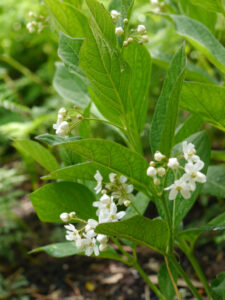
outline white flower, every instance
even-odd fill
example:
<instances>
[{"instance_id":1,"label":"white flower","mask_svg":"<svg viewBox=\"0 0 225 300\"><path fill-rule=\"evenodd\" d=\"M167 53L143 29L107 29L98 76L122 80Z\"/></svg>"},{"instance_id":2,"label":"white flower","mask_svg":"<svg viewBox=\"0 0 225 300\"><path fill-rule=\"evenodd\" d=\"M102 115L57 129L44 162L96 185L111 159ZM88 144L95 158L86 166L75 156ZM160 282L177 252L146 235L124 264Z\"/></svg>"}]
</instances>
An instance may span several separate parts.
<instances>
[{"instance_id":1,"label":"white flower","mask_svg":"<svg viewBox=\"0 0 225 300\"><path fill-rule=\"evenodd\" d=\"M148 167L147 171L147 175L151 177L155 177L157 174L157 172L156 168L155 168L151 166L149 167Z\"/></svg>"},{"instance_id":2,"label":"white flower","mask_svg":"<svg viewBox=\"0 0 225 300\"><path fill-rule=\"evenodd\" d=\"M124 31L122 27L120 26L121 27L116 27L115 29L115 33L118 37L119 36L123 35Z\"/></svg>"},{"instance_id":3,"label":"white flower","mask_svg":"<svg viewBox=\"0 0 225 300\"><path fill-rule=\"evenodd\" d=\"M115 20L121 15L117 10L111 10L110 14L111 14L112 19Z\"/></svg>"},{"instance_id":4,"label":"white flower","mask_svg":"<svg viewBox=\"0 0 225 300\"><path fill-rule=\"evenodd\" d=\"M162 152L156 151L154 155L154 159L159 162L163 160L165 157L166 156L161 153Z\"/></svg>"},{"instance_id":5,"label":"white flower","mask_svg":"<svg viewBox=\"0 0 225 300\"><path fill-rule=\"evenodd\" d=\"M74 225L70 224L63 226L67 229L66 234L66 239L70 241L76 241L76 240L81 238L79 233L77 229L76 229Z\"/></svg>"},{"instance_id":6,"label":"white flower","mask_svg":"<svg viewBox=\"0 0 225 300\"><path fill-rule=\"evenodd\" d=\"M127 207L129 207L131 203L131 201L127 200L125 200L123 204Z\"/></svg>"},{"instance_id":7,"label":"white flower","mask_svg":"<svg viewBox=\"0 0 225 300\"><path fill-rule=\"evenodd\" d=\"M187 160L192 160L197 161L199 157L195 155L196 153L195 145L191 143L189 143L186 141L185 140L182 144L183 151L184 155L184 158Z\"/></svg>"},{"instance_id":8,"label":"white flower","mask_svg":"<svg viewBox=\"0 0 225 300\"><path fill-rule=\"evenodd\" d=\"M157 167L157 172L158 176L163 177L166 173L166 172L165 168L161 167L159 167L158 169Z\"/></svg>"},{"instance_id":9,"label":"white flower","mask_svg":"<svg viewBox=\"0 0 225 300\"><path fill-rule=\"evenodd\" d=\"M94 174L94 178L97 182L97 186L94 188L96 192L96 194L100 193L102 189L102 182L103 178L99 171L97 169L95 176Z\"/></svg>"},{"instance_id":10,"label":"white flower","mask_svg":"<svg viewBox=\"0 0 225 300\"><path fill-rule=\"evenodd\" d=\"M67 112L65 108L63 107L61 108L60 108L58 112L58 117L59 115L65 117L66 116L66 112Z\"/></svg>"},{"instance_id":11,"label":"white flower","mask_svg":"<svg viewBox=\"0 0 225 300\"><path fill-rule=\"evenodd\" d=\"M143 35L141 38L141 41L139 42L144 43L148 43L149 41L149 39L147 35Z\"/></svg>"},{"instance_id":12,"label":"white flower","mask_svg":"<svg viewBox=\"0 0 225 300\"><path fill-rule=\"evenodd\" d=\"M87 225L85 227L86 232L87 232L96 228L98 224L98 222L97 221L93 219L89 219Z\"/></svg>"},{"instance_id":13,"label":"white flower","mask_svg":"<svg viewBox=\"0 0 225 300\"><path fill-rule=\"evenodd\" d=\"M179 167L179 163L177 158L170 158L168 162L167 166L172 169L175 169Z\"/></svg>"},{"instance_id":14,"label":"white flower","mask_svg":"<svg viewBox=\"0 0 225 300\"><path fill-rule=\"evenodd\" d=\"M190 192L191 188L189 184L185 181L183 177L179 178L181 179L175 181L173 184L166 188L164 189L166 190L170 190L169 196L169 200L175 200L177 196L178 192L180 192L184 199L189 199L191 197L191 193Z\"/></svg>"},{"instance_id":15,"label":"white flower","mask_svg":"<svg viewBox=\"0 0 225 300\"><path fill-rule=\"evenodd\" d=\"M107 250L108 245L106 244L100 244L99 246L99 250L102 252Z\"/></svg>"},{"instance_id":16,"label":"white flower","mask_svg":"<svg viewBox=\"0 0 225 300\"><path fill-rule=\"evenodd\" d=\"M110 173L109 176L110 182L113 183L114 183L115 180L117 176L118 175L114 173Z\"/></svg>"},{"instance_id":17,"label":"white flower","mask_svg":"<svg viewBox=\"0 0 225 300\"><path fill-rule=\"evenodd\" d=\"M99 223L114 222L118 221L119 220L124 217L126 213L125 211L121 211L117 213L117 207L115 203L113 201L110 205L109 209L104 209L100 211L99 218Z\"/></svg>"},{"instance_id":18,"label":"white flower","mask_svg":"<svg viewBox=\"0 0 225 300\"><path fill-rule=\"evenodd\" d=\"M98 234L97 239L98 242L102 244L106 244L108 241L108 237L106 235L102 234Z\"/></svg>"},{"instance_id":19,"label":"white flower","mask_svg":"<svg viewBox=\"0 0 225 300\"><path fill-rule=\"evenodd\" d=\"M56 127L54 127L52 128L56 129L56 133L58 136L65 137L68 135L69 129L69 123L67 121L63 121L61 124ZM56 125L55 123L53 126Z\"/></svg>"},{"instance_id":20,"label":"white flower","mask_svg":"<svg viewBox=\"0 0 225 300\"><path fill-rule=\"evenodd\" d=\"M151 2L151 4L155 5L159 4L158 0L150 0Z\"/></svg>"},{"instance_id":21,"label":"white flower","mask_svg":"<svg viewBox=\"0 0 225 300\"><path fill-rule=\"evenodd\" d=\"M71 219L75 218L76 214L75 212L70 212L69 215L70 219Z\"/></svg>"},{"instance_id":22,"label":"white flower","mask_svg":"<svg viewBox=\"0 0 225 300\"><path fill-rule=\"evenodd\" d=\"M79 238L81 239L77 239L75 242L75 244L78 250L82 250L81 251L85 249L87 243L87 239L85 239Z\"/></svg>"},{"instance_id":23,"label":"white flower","mask_svg":"<svg viewBox=\"0 0 225 300\"><path fill-rule=\"evenodd\" d=\"M26 27L30 33L31 33L35 32L35 28L37 25L38 24L34 21L30 22L28 22L26 26Z\"/></svg>"},{"instance_id":24,"label":"white flower","mask_svg":"<svg viewBox=\"0 0 225 300\"><path fill-rule=\"evenodd\" d=\"M196 187L195 182L204 183L206 182L206 176L202 173L200 171L204 166L204 162L200 160L197 163L193 164L192 162L188 162L185 166L185 174L183 175L186 180L188 181L191 186L192 190L194 191Z\"/></svg>"},{"instance_id":25,"label":"white flower","mask_svg":"<svg viewBox=\"0 0 225 300\"><path fill-rule=\"evenodd\" d=\"M96 244L96 239L94 238L87 238L86 241L86 246L85 253L87 256L91 256L94 251L95 256L98 256L99 254L99 249L97 245Z\"/></svg>"},{"instance_id":26,"label":"white flower","mask_svg":"<svg viewBox=\"0 0 225 300\"><path fill-rule=\"evenodd\" d=\"M146 27L145 26L140 24L139 26L138 24L137 31L138 33L142 35L146 33Z\"/></svg>"},{"instance_id":27,"label":"white flower","mask_svg":"<svg viewBox=\"0 0 225 300\"><path fill-rule=\"evenodd\" d=\"M134 39L132 37L128 37L127 41L128 43L132 43Z\"/></svg>"},{"instance_id":28,"label":"white flower","mask_svg":"<svg viewBox=\"0 0 225 300\"><path fill-rule=\"evenodd\" d=\"M121 182L119 183L124 183L128 180L126 176L122 175L121 174L119 181Z\"/></svg>"}]
</instances>

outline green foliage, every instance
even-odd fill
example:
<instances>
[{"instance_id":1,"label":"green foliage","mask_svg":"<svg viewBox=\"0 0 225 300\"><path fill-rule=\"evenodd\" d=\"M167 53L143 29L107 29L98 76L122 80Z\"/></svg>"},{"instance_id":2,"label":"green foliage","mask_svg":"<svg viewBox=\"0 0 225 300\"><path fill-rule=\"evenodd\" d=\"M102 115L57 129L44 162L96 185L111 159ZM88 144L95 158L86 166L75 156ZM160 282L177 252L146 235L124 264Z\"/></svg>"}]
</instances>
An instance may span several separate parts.
<instances>
[{"instance_id":1,"label":"green foliage","mask_svg":"<svg viewBox=\"0 0 225 300\"><path fill-rule=\"evenodd\" d=\"M159 219L155 219L151 220L147 218L140 216L135 216L131 218L124 221L117 222L113 223L107 223L98 225L95 232L105 234L111 237L115 237L122 238L129 240L137 244L142 244L155 250L165 255L169 237L169 232L168 227L165 221Z\"/></svg>"},{"instance_id":2,"label":"green foliage","mask_svg":"<svg viewBox=\"0 0 225 300\"><path fill-rule=\"evenodd\" d=\"M175 295L175 291L170 278L167 267L165 263L163 263L160 267L158 274L159 286L162 292L164 293L168 300L173 300ZM175 283L176 283L177 279L178 279L178 275L176 271L176 270L172 264L169 264L169 268L172 275Z\"/></svg>"},{"instance_id":3,"label":"green foliage","mask_svg":"<svg viewBox=\"0 0 225 300\"><path fill-rule=\"evenodd\" d=\"M184 50L184 45L177 53L176 53L170 67L159 99L154 114L151 128L150 139L152 153L154 153L158 150L162 152L165 155L169 157L173 143L173 139L176 126L177 118L179 103L179 97L183 82L184 78L184 74L186 63L186 58Z\"/></svg>"},{"instance_id":4,"label":"green foliage","mask_svg":"<svg viewBox=\"0 0 225 300\"><path fill-rule=\"evenodd\" d=\"M207 181L204 185L202 191L203 194L208 194L216 197L220 197L222 198L224 197L225 189L224 183L225 181L225 166L216 165L214 166L209 166L209 168L207 174Z\"/></svg>"},{"instance_id":5,"label":"green foliage","mask_svg":"<svg viewBox=\"0 0 225 300\"><path fill-rule=\"evenodd\" d=\"M89 189L82 185L77 183L67 182L58 182L49 184L37 190L30 195L31 200L40 220L47 222L52 222L61 223L60 214L64 212L71 212L75 211L78 217L82 219L86 220L91 217L95 219L95 210L92 204L95 199L94 195L90 191Z\"/></svg>"},{"instance_id":6,"label":"green foliage","mask_svg":"<svg viewBox=\"0 0 225 300\"><path fill-rule=\"evenodd\" d=\"M214 280L212 281L211 285L213 292L213 299L216 300L224 300L225 298L225 272L221 272L218 277Z\"/></svg>"},{"instance_id":7,"label":"green foliage","mask_svg":"<svg viewBox=\"0 0 225 300\"><path fill-rule=\"evenodd\" d=\"M219 13L224 13L224 11L223 0L191 0L191 1L194 5L198 5L202 7L207 10Z\"/></svg>"}]
</instances>

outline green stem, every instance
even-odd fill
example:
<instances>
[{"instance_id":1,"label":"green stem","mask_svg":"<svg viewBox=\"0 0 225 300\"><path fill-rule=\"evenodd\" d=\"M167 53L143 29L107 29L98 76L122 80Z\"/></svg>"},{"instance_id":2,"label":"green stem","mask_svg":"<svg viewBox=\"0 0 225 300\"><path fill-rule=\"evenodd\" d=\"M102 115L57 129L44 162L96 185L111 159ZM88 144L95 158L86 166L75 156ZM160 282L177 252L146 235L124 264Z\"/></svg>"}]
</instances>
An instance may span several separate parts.
<instances>
[{"instance_id":1,"label":"green stem","mask_svg":"<svg viewBox=\"0 0 225 300\"><path fill-rule=\"evenodd\" d=\"M141 276L149 286L159 299L164 300L166 300L165 296L161 293L159 289L154 285L147 275L137 262L133 264L133 265L139 273Z\"/></svg>"},{"instance_id":2,"label":"green stem","mask_svg":"<svg viewBox=\"0 0 225 300\"><path fill-rule=\"evenodd\" d=\"M197 290L192 283L188 276L180 265L177 261L175 257L172 254L171 256L170 254L169 259L172 263L178 272L183 278L187 284L190 290L193 294L198 300L202 300L202 298L200 294L199 294Z\"/></svg>"},{"instance_id":3,"label":"green stem","mask_svg":"<svg viewBox=\"0 0 225 300\"><path fill-rule=\"evenodd\" d=\"M168 260L166 256L164 256L165 262L167 269L169 275L173 286L178 300L182 300L181 296L179 292L178 288L174 279L171 271L169 265Z\"/></svg>"},{"instance_id":4,"label":"green stem","mask_svg":"<svg viewBox=\"0 0 225 300\"><path fill-rule=\"evenodd\" d=\"M95 118L88 118L84 117L84 120L95 121L102 122L108 124L117 128L123 131L124 131L124 128L107 120Z\"/></svg>"}]
</instances>

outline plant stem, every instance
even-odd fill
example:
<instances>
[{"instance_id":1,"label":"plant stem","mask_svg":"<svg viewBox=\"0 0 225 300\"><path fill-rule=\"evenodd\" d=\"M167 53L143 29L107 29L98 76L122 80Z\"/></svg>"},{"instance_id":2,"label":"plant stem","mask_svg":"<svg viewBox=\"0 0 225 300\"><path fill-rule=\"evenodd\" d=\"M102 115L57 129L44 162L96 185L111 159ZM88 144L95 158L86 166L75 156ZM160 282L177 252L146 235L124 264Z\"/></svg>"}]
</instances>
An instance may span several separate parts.
<instances>
[{"instance_id":1,"label":"plant stem","mask_svg":"<svg viewBox=\"0 0 225 300\"><path fill-rule=\"evenodd\" d=\"M133 264L133 265L139 273L141 276L153 291L159 299L164 300L166 300L165 296L161 293L159 289L154 285L147 275L137 262Z\"/></svg>"},{"instance_id":2,"label":"plant stem","mask_svg":"<svg viewBox=\"0 0 225 300\"><path fill-rule=\"evenodd\" d=\"M200 294L199 294L197 290L192 283L188 276L180 265L177 261L175 257L172 254L171 256L170 254L169 259L173 264L175 268L176 268L178 272L183 278L186 282L189 288L193 294L198 300L202 300L202 298Z\"/></svg>"},{"instance_id":3,"label":"plant stem","mask_svg":"<svg viewBox=\"0 0 225 300\"><path fill-rule=\"evenodd\" d=\"M178 289L175 281L171 272L171 270L170 270L168 261L167 257L164 257L166 265L168 272L169 275L173 286L178 300L182 300L181 296Z\"/></svg>"},{"instance_id":4,"label":"plant stem","mask_svg":"<svg viewBox=\"0 0 225 300\"><path fill-rule=\"evenodd\" d=\"M95 121L102 122L108 124L117 128L123 131L124 131L124 128L107 120L95 118L88 118L84 117L84 120Z\"/></svg>"}]
</instances>

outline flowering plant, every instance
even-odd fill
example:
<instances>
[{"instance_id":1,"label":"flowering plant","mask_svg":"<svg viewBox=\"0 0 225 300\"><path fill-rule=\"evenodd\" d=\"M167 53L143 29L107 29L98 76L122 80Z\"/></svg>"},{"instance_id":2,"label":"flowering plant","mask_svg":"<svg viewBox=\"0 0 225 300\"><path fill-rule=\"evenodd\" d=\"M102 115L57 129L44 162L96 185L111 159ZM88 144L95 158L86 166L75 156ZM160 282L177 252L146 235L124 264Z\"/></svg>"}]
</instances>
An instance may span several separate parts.
<instances>
[{"instance_id":1,"label":"flowering plant","mask_svg":"<svg viewBox=\"0 0 225 300\"><path fill-rule=\"evenodd\" d=\"M31 194L32 203L40 219L46 222L65 223L67 242L45 246L33 251L45 251L56 257L72 255L92 255L121 261L136 268L160 300L173 299L175 293L181 299L176 283L178 275L183 278L196 299L203 299L175 257L175 247L180 248L190 260L210 299L213 297L213 291L193 254L194 243L202 231L213 229L224 229L224 214L211 221L207 226L186 229L183 225L183 220L194 204L206 180L206 174L210 157L210 144L206 132L198 131L199 123L189 124L196 118L194 110L185 107L194 114L182 126L177 128L177 121L181 95L187 96L187 86L184 82L187 66L186 62L185 45L181 46L172 59L152 120L150 134L150 143L153 160L148 163L143 154L141 136L146 120L151 69L151 56L146 46L149 40L145 25L140 24L134 28L130 28L130 17L134 0L111 1L109 12L96 0L86 0L88 11L82 9L83 0L72 1L44 0L60 29L59 53L62 63L57 64L55 87L64 96L72 93L76 107L59 108L57 121L53 126L56 135L44 134L36 138L50 147L57 147L70 155L76 155L68 165L60 166L56 159L48 149L33 141L17 141L16 146L26 151L51 173L42 179L57 181L46 185ZM145 273L139 264L136 249L138 245L146 245L163 255L165 261L159 273L159 282L165 281L166 292L162 287L158 288ZM106 123L121 137L123 145L104 139L90 138L88 126L91 121ZM154 203L158 211L158 218L150 219L143 216L150 201ZM123 247L126 243L132 248L132 254ZM73 136L78 127L81 137ZM197 83L193 83L193 89L197 89Z\"/></svg>"}]
</instances>

